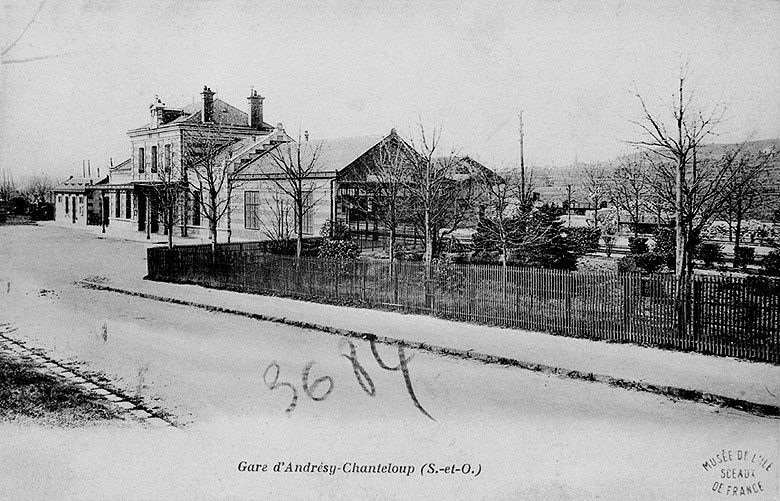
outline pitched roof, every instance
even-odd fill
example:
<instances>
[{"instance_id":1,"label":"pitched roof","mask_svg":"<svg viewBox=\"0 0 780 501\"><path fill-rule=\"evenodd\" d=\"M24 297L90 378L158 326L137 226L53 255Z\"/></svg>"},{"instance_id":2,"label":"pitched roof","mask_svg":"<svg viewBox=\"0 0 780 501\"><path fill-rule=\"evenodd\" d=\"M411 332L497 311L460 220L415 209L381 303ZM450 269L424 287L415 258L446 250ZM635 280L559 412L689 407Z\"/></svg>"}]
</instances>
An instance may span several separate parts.
<instances>
[{"instance_id":1,"label":"pitched roof","mask_svg":"<svg viewBox=\"0 0 780 501\"><path fill-rule=\"evenodd\" d=\"M249 127L249 121L248 114L240 109L216 97L213 102L213 119L215 123L222 125L245 127ZM201 100L184 106L181 110L184 114L162 125L164 126L189 122L195 122L200 123L203 104ZM272 129L273 126L263 121L263 128ZM137 129L142 129L149 128L150 124L147 123Z\"/></svg>"},{"instance_id":2,"label":"pitched roof","mask_svg":"<svg viewBox=\"0 0 780 501\"><path fill-rule=\"evenodd\" d=\"M132 168L131 162L133 158L129 158L110 168L110 172L114 172L128 170Z\"/></svg>"},{"instance_id":3,"label":"pitched roof","mask_svg":"<svg viewBox=\"0 0 780 501\"><path fill-rule=\"evenodd\" d=\"M248 114L245 112L215 97L213 104L214 122L223 125L248 126ZM183 107L188 119L197 117L198 122L202 108L202 100Z\"/></svg>"},{"instance_id":4,"label":"pitched roof","mask_svg":"<svg viewBox=\"0 0 780 501\"><path fill-rule=\"evenodd\" d=\"M383 139L381 135L353 137L300 142L301 154L301 164L307 167L316 153L316 159L313 171L319 173L340 171L351 164ZM242 170L242 175L265 174L279 173L279 169L272 155L281 155L296 154L296 142L281 144L259 156L255 159ZM275 149L276 153L269 153Z\"/></svg>"},{"instance_id":5,"label":"pitched roof","mask_svg":"<svg viewBox=\"0 0 780 501\"><path fill-rule=\"evenodd\" d=\"M91 186L104 184L108 182L108 176L99 179L93 178L75 177L71 176L71 177L54 187L52 191L59 192L83 192Z\"/></svg>"}]
</instances>

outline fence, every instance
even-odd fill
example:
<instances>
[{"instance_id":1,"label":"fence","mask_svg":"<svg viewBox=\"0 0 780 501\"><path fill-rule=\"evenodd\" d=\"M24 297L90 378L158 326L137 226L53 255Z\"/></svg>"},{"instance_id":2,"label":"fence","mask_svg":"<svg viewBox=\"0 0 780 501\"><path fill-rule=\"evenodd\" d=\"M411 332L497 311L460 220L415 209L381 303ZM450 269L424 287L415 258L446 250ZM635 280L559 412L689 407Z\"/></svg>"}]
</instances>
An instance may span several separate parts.
<instances>
[{"instance_id":1,"label":"fence","mask_svg":"<svg viewBox=\"0 0 780 501\"><path fill-rule=\"evenodd\" d=\"M659 274L648 276L630 274L565 272L556 270L512 268L482 265L435 264L429 267L420 262L395 262L392 271L387 261L331 262L313 258L296 258L260 253L261 244L251 243L221 244L214 254L209 246L161 247L147 249L149 279L194 283L255 293L270 293L371 307L396 308L406 312L430 314L454 320L485 323L571 336L641 344L770 362L780 363L780 281L759 277L744 278L696 275L693 280L690 321L684 336L677 331L673 276Z\"/></svg>"}]
</instances>

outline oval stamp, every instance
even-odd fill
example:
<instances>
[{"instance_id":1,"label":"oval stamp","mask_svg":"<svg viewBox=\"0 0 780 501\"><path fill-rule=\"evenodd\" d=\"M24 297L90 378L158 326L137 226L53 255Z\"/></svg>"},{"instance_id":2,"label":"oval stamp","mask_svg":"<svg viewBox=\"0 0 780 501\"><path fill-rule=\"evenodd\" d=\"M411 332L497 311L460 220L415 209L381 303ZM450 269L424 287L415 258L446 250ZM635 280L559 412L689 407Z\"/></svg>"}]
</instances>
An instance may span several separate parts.
<instances>
[{"instance_id":1,"label":"oval stamp","mask_svg":"<svg viewBox=\"0 0 780 501\"><path fill-rule=\"evenodd\" d=\"M773 470L773 460L758 452L745 449L723 449L708 458L702 463L703 470L716 476L711 487L712 492L728 496L735 496L739 497L765 493L768 487L765 480L769 472Z\"/></svg>"}]
</instances>

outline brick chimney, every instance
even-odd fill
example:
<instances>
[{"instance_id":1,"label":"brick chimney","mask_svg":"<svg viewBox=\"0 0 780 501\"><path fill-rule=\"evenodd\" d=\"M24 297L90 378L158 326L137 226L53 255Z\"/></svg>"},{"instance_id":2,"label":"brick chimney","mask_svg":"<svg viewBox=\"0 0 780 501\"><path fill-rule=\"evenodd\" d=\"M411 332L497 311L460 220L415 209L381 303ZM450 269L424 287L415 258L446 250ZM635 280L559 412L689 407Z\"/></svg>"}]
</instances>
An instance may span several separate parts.
<instances>
[{"instance_id":1,"label":"brick chimney","mask_svg":"<svg viewBox=\"0 0 780 501\"><path fill-rule=\"evenodd\" d=\"M203 123L213 122L214 112L214 98L213 100L214 93L211 89L206 86L204 86L202 93L202 114L201 118Z\"/></svg>"},{"instance_id":2,"label":"brick chimney","mask_svg":"<svg viewBox=\"0 0 780 501\"><path fill-rule=\"evenodd\" d=\"M156 94L150 108L150 128L154 129L163 124L163 120L162 111L165 105L161 101Z\"/></svg>"},{"instance_id":3,"label":"brick chimney","mask_svg":"<svg viewBox=\"0 0 780 501\"><path fill-rule=\"evenodd\" d=\"M248 114L249 126L250 127L258 130L262 128L263 122L263 102L264 98L258 94L256 90L252 89L248 98L249 106Z\"/></svg>"}]
</instances>

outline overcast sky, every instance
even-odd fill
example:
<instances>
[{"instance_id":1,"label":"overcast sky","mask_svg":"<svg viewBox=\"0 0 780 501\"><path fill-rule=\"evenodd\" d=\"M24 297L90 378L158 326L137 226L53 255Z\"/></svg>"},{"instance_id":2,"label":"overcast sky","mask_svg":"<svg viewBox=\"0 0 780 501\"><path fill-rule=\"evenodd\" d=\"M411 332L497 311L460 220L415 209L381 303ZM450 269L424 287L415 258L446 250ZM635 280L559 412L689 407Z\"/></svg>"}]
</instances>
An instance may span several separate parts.
<instances>
[{"instance_id":1,"label":"overcast sky","mask_svg":"<svg viewBox=\"0 0 780 501\"><path fill-rule=\"evenodd\" d=\"M539 166L608 159L627 150L624 141L636 137L637 131L627 120L639 118L637 91L662 110L670 100L683 63L700 106L726 105L726 119L721 128L723 142L780 136L780 5L776 2L615 2L343 1L294 2L290 1L46 1L27 33L8 50L40 6L35 0L5 2L1 18L3 57L0 81L0 168L18 178L26 173L48 172L58 178L80 172L82 159L90 159L94 169L131 156L127 130L148 122L148 106L155 94L172 107L198 100L203 85L209 85L220 98L244 110L251 85L265 97L265 121L284 123L288 132L307 129L314 139L387 133L393 127L408 133L419 122L441 124L446 142L491 166L510 166L517 161L517 112L524 110L526 161Z\"/></svg>"}]
</instances>

